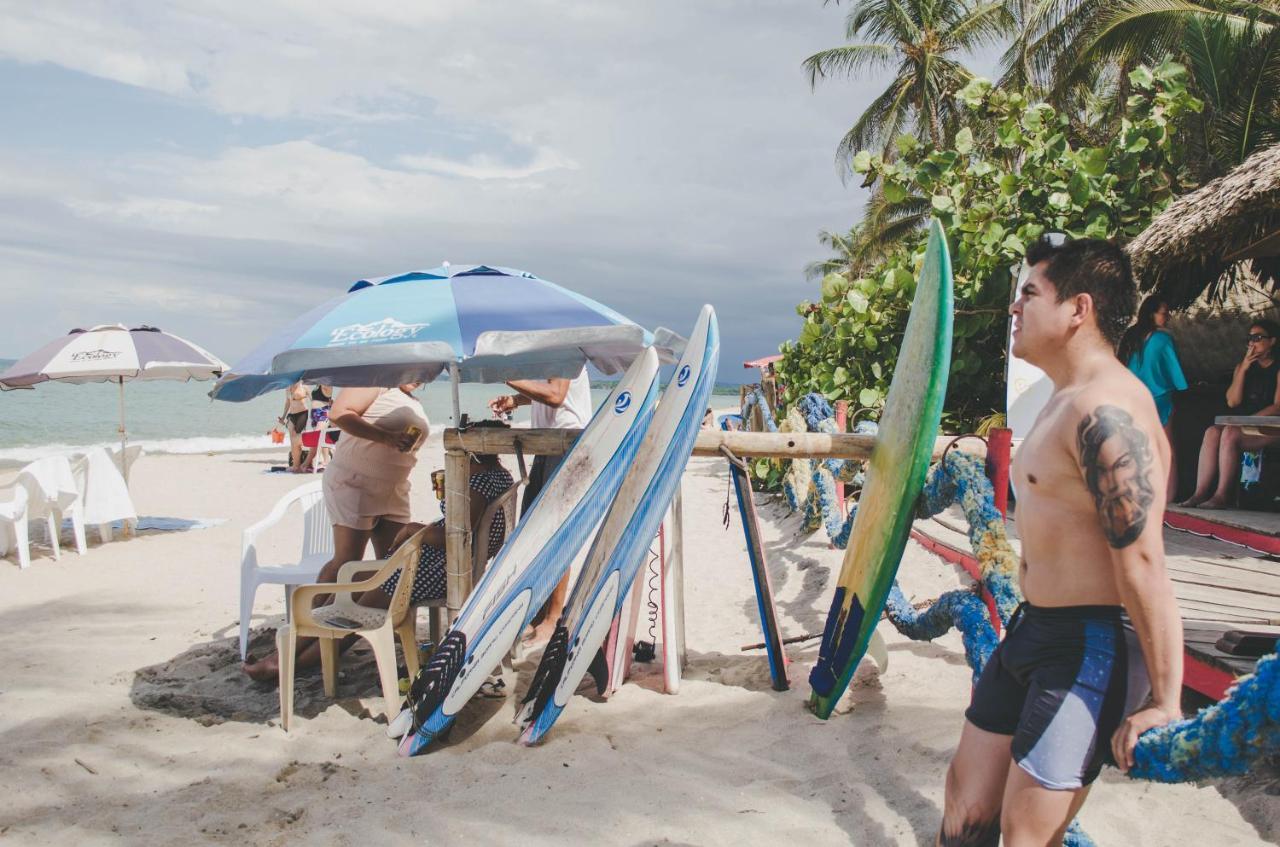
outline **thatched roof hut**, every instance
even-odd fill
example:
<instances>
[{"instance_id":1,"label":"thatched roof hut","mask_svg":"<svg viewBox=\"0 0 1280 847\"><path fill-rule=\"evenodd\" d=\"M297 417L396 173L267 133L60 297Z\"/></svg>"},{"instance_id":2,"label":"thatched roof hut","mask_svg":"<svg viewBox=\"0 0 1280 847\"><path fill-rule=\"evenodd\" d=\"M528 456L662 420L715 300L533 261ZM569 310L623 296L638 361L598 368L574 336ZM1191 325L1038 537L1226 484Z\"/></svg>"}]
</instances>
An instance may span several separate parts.
<instances>
[{"instance_id":1,"label":"thatched roof hut","mask_svg":"<svg viewBox=\"0 0 1280 847\"><path fill-rule=\"evenodd\" d=\"M1254 281L1272 290L1280 280L1280 143L1253 154L1233 171L1176 200L1126 247L1142 289L1161 292L1174 308L1188 306L1207 290L1211 297L1235 280L1244 260L1251 260Z\"/></svg>"}]
</instances>

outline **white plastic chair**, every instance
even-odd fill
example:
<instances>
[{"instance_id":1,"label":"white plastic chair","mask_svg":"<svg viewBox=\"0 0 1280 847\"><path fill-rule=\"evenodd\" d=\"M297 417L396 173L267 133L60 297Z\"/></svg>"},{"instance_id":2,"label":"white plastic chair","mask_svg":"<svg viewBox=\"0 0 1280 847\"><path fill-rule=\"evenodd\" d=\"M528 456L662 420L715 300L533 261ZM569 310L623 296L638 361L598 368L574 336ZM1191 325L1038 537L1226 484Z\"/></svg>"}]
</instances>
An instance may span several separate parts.
<instances>
[{"instance_id":1,"label":"white plastic chair","mask_svg":"<svg viewBox=\"0 0 1280 847\"><path fill-rule=\"evenodd\" d=\"M20 569L27 569L30 565L30 560L27 507L28 496L26 488L16 483L8 487L8 496L0 501L0 554L7 555L10 550L15 551Z\"/></svg>"},{"instance_id":2,"label":"white plastic chair","mask_svg":"<svg viewBox=\"0 0 1280 847\"><path fill-rule=\"evenodd\" d=\"M289 614L291 594L295 586L316 582L319 571L333 556L332 524L323 500L322 481L318 480L296 488L280 499L264 519L244 530L242 537L240 604L240 651L242 659L247 655L248 636L256 591L261 584L279 584L285 587L286 614ZM259 565L258 550L259 539L264 532L281 521L290 508L296 505L301 509L303 526L299 559L289 564L266 566Z\"/></svg>"},{"instance_id":3,"label":"white plastic chair","mask_svg":"<svg viewBox=\"0 0 1280 847\"><path fill-rule=\"evenodd\" d=\"M30 463L20 471L17 483L27 491L27 520L45 519L49 543L55 560L60 558L59 536L63 519L70 516L77 551L83 556L87 551L83 515L83 504L76 488L75 479L70 462L65 455L43 457Z\"/></svg>"}]
</instances>

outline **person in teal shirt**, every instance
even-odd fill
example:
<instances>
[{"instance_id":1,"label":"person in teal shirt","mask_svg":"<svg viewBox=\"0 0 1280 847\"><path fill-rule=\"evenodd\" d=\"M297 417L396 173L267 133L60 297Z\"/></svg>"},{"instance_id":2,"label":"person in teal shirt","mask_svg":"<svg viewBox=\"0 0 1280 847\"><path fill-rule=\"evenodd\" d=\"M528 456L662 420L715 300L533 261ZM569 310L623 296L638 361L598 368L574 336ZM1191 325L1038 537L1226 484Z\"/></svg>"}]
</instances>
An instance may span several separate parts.
<instances>
[{"instance_id":1,"label":"person in teal shirt","mask_svg":"<svg viewBox=\"0 0 1280 847\"><path fill-rule=\"evenodd\" d=\"M1160 420L1170 444L1169 477L1167 483L1166 502L1172 502L1176 493L1177 475L1173 433L1174 393L1188 388L1173 337L1165 328L1170 314L1168 303L1156 294L1146 298L1139 308L1135 324L1127 330L1119 345L1118 356L1152 393Z\"/></svg>"}]
</instances>

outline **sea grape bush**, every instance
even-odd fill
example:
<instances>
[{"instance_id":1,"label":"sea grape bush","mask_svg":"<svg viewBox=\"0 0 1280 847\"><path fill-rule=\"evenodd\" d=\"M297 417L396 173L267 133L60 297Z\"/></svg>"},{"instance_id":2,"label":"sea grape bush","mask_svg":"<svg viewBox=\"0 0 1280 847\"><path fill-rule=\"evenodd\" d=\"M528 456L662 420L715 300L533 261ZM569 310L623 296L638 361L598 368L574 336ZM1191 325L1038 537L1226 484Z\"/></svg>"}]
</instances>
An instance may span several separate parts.
<instances>
[{"instance_id":1,"label":"sea grape bush","mask_svg":"<svg viewBox=\"0 0 1280 847\"><path fill-rule=\"evenodd\" d=\"M1190 188L1175 141L1177 120L1202 106L1187 90L1185 68L1167 61L1153 69L1141 65L1129 75L1131 94L1119 132L1105 147L1073 146L1068 119L1050 106L976 78L956 94L967 117L948 149L938 149L905 135L897 141L895 158L861 150L853 159L853 169L881 188L889 203L924 197L948 234L955 284L954 349L943 426L965 430L1004 404L1005 345L1012 278L1028 246L1047 232L1063 232L1072 237L1134 238L1177 194ZM928 235L923 228L903 241L871 274L831 273L821 281L819 300L796 307L804 322L798 338L781 346L784 357L776 366L785 387L783 400L787 405L814 391L857 407L879 408L888 392Z\"/></svg>"}]
</instances>

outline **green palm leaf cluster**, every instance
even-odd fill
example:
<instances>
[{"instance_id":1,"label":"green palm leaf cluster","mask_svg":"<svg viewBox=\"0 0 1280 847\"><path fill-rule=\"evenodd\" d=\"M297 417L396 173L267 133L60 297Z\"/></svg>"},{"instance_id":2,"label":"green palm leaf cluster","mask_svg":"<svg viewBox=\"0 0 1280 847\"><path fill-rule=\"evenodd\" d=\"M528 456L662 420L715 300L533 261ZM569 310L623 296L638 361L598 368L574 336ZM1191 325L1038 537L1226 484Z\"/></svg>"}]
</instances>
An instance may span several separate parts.
<instances>
[{"instance_id":1,"label":"green palm leaf cluster","mask_svg":"<svg viewBox=\"0 0 1280 847\"><path fill-rule=\"evenodd\" d=\"M1200 180L1220 175L1243 161L1251 152L1280 140L1280 0L1039 0L1018 31L1003 59L1004 86L1029 86L1078 119L1073 125L1083 135L1095 139L1113 129L1128 93L1128 72L1141 63L1154 64L1169 56L1189 67L1189 89L1206 104L1206 109L1183 128L1187 163Z\"/></svg>"},{"instance_id":2,"label":"green palm leaf cluster","mask_svg":"<svg viewBox=\"0 0 1280 847\"><path fill-rule=\"evenodd\" d=\"M890 150L894 139L905 131L940 147L955 130L961 113L953 96L972 76L959 60L962 56L1005 37L1009 17L1002 2L969 3L964 0L854 0L846 19L846 39L854 43L818 52L803 61L812 86L832 76L854 77L867 72L893 69L894 76L887 88L873 100L840 142L837 157L847 163L856 151L868 148Z\"/></svg>"},{"instance_id":3,"label":"green palm leaf cluster","mask_svg":"<svg viewBox=\"0 0 1280 847\"><path fill-rule=\"evenodd\" d=\"M1049 102L1068 121L1067 141L1074 146L1103 146L1119 131L1128 99L1134 94L1130 73L1141 65L1155 66L1170 57L1188 69L1188 91L1205 103L1203 111L1186 115L1175 129L1186 178L1172 187L1181 192L1225 173L1259 149L1280 142L1280 0L850 0L844 28L848 44L811 55L803 64L812 87L831 77L860 78L889 71L888 84L854 122L837 146L837 159L849 174L858 151L869 150L893 159L904 135L939 148L951 144L962 128L984 149L997 149L993 126L974 121L958 104L955 94L974 77L963 63L976 52L993 44L1007 45L1001 61L1000 88ZM853 279L924 222L929 211L926 197L885 195L883 185L875 185L860 222L844 232L824 232L819 239L832 253L805 269L811 279L836 270ZM1007 163L1017 168L1016 154Z\"/></svg>"}]
</instances>

